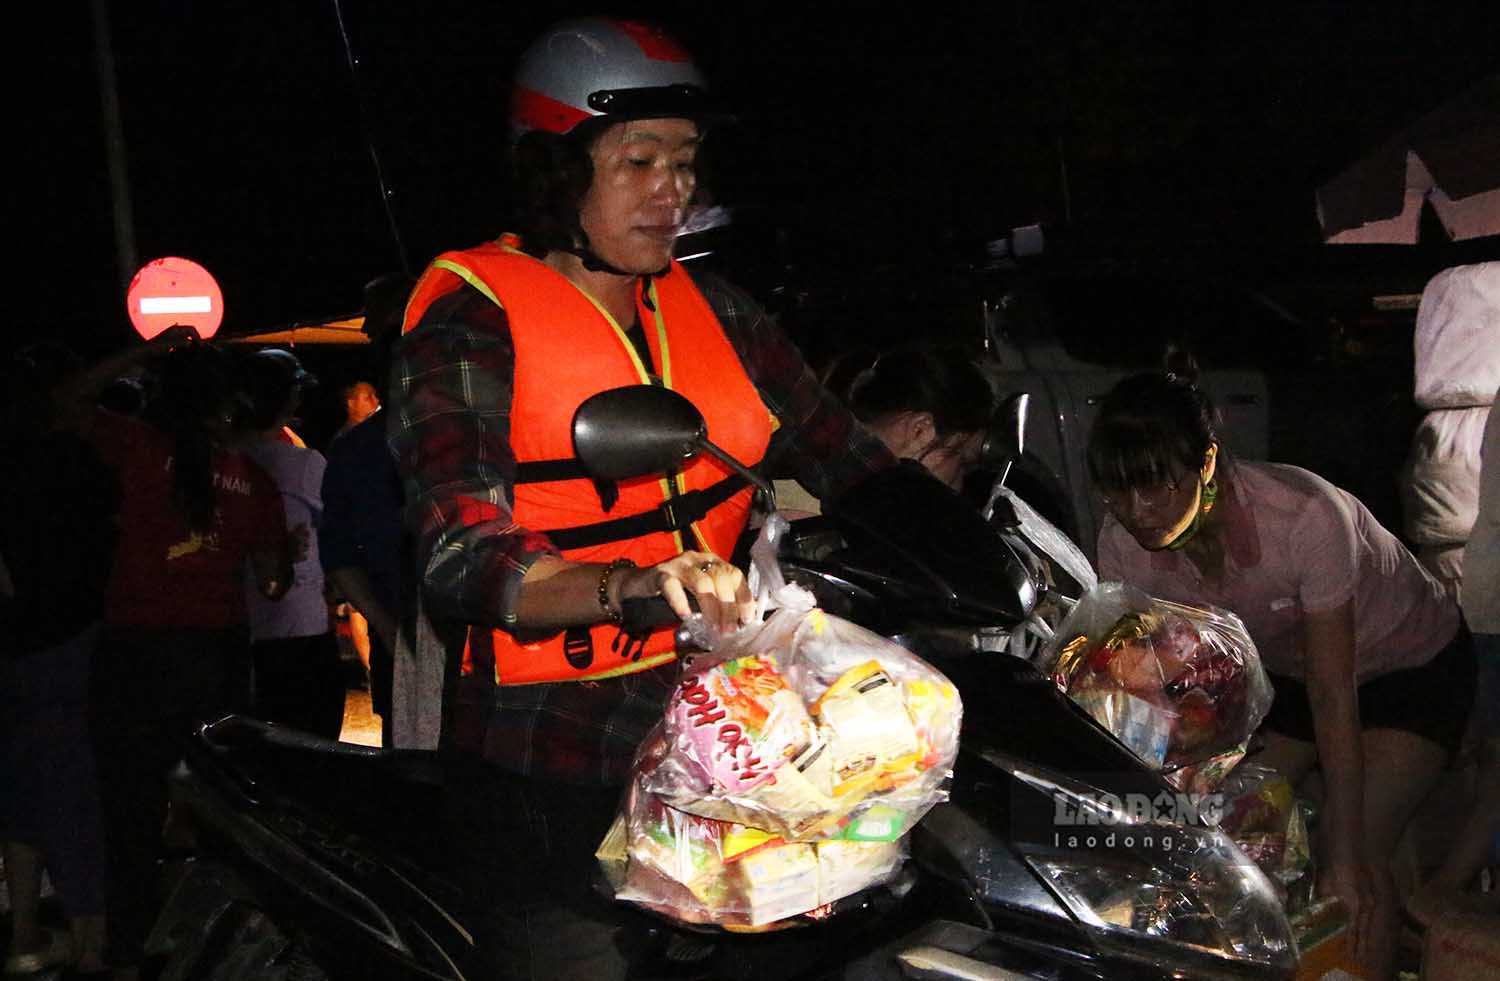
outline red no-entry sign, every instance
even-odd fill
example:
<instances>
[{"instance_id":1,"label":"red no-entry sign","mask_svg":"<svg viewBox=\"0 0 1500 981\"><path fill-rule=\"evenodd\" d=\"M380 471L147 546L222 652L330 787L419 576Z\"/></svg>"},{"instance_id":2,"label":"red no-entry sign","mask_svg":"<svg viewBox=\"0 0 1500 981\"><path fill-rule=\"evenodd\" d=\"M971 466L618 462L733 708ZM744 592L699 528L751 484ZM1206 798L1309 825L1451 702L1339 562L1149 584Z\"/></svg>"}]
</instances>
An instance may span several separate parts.
<instances>
[{"instance_id":1,"label":"red no-entry sign","mask_svg":"<svg viewBox=\"0 0 1500 981\"><path fill-rule=\"evenodd\" d=\"M202 266L190 260L176 257L164 257L147 264L134 276L127 293L128 314L135 329L147 341L174 324L194 327L201 338L208 338L218 330L223 318L222 293L213 276Z\"/></svg>"}]
</instances>

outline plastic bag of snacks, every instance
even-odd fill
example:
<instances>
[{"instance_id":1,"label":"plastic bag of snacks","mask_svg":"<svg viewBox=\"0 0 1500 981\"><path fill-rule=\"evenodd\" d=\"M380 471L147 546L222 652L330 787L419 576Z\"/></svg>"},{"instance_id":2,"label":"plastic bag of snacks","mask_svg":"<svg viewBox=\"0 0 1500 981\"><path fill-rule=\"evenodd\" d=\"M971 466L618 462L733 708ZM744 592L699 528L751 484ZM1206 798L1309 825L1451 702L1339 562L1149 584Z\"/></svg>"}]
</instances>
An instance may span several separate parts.
<instances>
[{"instance_id":1,"label":"plastic bag of snacks","mask_svg":"<svg viewBox=\"0 0 1500 981\"><path fill-rule=\"evenodd\" d=\"M616 899L633 902L682 922L750 930L789 925L797 918L818 918L836 901L896 876L906 856L903 839L867 841L840 839L811 842L790 841L760 829L704 818L670 807L636 785L627 792L625 806L596 854L615 889Z\"/></svg>"},{"instance_id":2,"label":"plastic bag of snacks","mask_svg":"<svg viewBox=\"0 0 1500 981\"><path fill-rule=\"evenodd\" d=\"M1096 585L1082 598L1061 625L1039 664L1070 697L1154 768L1174 771L1233 751L1260 725L1274 695L1253 643L1237 615L1213 607L1192 607L1157 599L1121 582Z\"/></svg>"},{"instance_id":3,"label":"plastic bag of snacks","mask_svg":"<svg viewBox=\"0 0 1500 981\"><path fill-rule=\"evenodd\" d=\"M1179 768L1165 771L1163 776L1171 786L1180 792L1202 796L1214 792L1233 771L1245 756L1250 741L1246 739L1236 746L1222 753L1201 761L1184 765Z\"/></svg>"},{"instance_id":4,"label":"plastic bag of snacks","mask_svg":"<svg viewBox=\"0 0 1500 981\"><path fill-rule=\"evenodd\" d=\"M779 606L765 621L721 639L709 655L698 657L686 668L662 720L642 744L619 818L597 854L619 897L688 922L757 928L822 908L834 900L887 880L902 865L904 835L945 793L958 748L961 704L957 690L942 674L894 642L812 607L810 595L762 569L762 581Z\"/></svg>"},{"instance_id":5,"label":"plastic bag of snacks","mask_svg":"<svg viewBox=\"0 0 1500 981\"><path fill-rule=\"evenodd\" d=\"M767 829L790 839L812 841L839 837L873 810L898 836L940 799L956 753L961 707L956 688L939 673L895 643L819 610L780 609L756 629L739 632L686 672L668 706L661 733L667 744L659 762L638 772L642 788L676 808L705 817Z\"/></svg>"},{"instance_id":6,"label":"plastic bag of snacks","mask_svg":"<svg viewBox=\"0 0 1500 981\"><path fill-rule=\"evenodd\" d=\"M1252 761L1243 764L1233 771L1219 788L1224 810L1218 825L1270 878L1285 903L1288 887L1312 870L1311 849L1304 807L1295 797L1291 784L1274 769Z\"/></svg>"}]
</instances>

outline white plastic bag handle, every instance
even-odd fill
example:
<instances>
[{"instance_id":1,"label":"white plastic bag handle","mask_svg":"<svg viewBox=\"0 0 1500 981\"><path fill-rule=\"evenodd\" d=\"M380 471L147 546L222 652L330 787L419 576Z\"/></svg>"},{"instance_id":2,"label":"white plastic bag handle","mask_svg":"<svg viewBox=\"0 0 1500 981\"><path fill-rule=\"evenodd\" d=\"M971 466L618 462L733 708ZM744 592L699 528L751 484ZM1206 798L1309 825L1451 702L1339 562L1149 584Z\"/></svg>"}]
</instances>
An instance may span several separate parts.
<instances>
[{"instance_id":1,"label":"white plastic bag handle","mask_svg":"<svg viewBox=\"0 0 1500 981\"><path fill-rule=\"evenodd\" d=\"M1097 586L1098 576L1086 557L1071 540L1029 505L1009 488L1001 486L998 491L1009 502L1017 517L1022 535L1065 570L1085 592Z\"/></svg>"},{"instance_id":2,"label":"white plastic bag handle","mask_svg":"<svg viewBox=\"0 0 1500 981\"><path fill-rule=\"evenodd\" d=\"M751 592L757 603L757 620L763 619L769 611L780 608L806 611L814 608L816 603L812 593L802 587L787 583L779 565L778 556L780 543L790 531L790 523L778 510L768 515L755 542L750 548L751 564L747 577Z\"/></svg>"}]
</instances>

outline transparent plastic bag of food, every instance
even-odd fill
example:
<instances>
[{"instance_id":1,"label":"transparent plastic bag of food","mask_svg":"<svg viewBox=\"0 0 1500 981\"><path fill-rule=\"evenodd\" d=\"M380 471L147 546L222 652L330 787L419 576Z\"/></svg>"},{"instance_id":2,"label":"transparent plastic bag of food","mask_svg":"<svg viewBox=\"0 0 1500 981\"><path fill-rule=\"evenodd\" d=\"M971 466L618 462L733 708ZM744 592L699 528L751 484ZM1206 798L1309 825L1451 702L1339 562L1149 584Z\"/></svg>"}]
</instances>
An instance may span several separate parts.
<instances>
[{"instance_id":1,"label":"transparent plastic bag of food","mask_svg":"<svg viewBox=\"0 0 1500 981\"><path fill-rule=\"evenodd\" d=\"M944 796L957 750L962 708L957 689L946 677L894 642L817 609L781 608L759 625L724 638L709 656L696 658L684 674L650 743L657 749L638 758L635 777L641 787L673 807L703 817L762 828L795 841L898 838Z\"/></svg>"},{"instance_id":2,"label":"transparent plastic bag of food","mask_svg":"<svg viewBox=\"0 0 1500 981\"><path fill-rule=\"evenodd\" d=\"M905 840L792 842L762 830L705 818L673 808L635 785L626 793L625 804L597 854L619 900L631 902L679 922L738 930L776 929L823 918L837 901L896 878L905 859Z\"/></svg>"},{"instance_id":3,"label":"transparent plastic bag of food","mask_svg":"<svg viewBox=\"0 0 1500 981\"><path fill-rule=\"evenodd\" d=\"M1312 861L1304 803L1295 797L1291 784L1275 769L1252 760L1238 766L1218 788L1223 810L1218 826L1270 877L1285 903L1288 887L1312 871Z\"/></svg>"},{"instance_id":4,"label":"transparent plastic bag of food","mask_svg":"<svg viewBox=\"0 0 1500 981\"><path fill-rule=\"evenodd\" d=\"M956 686L905 647L814 607L809 592L785 582L775 564L775 538L786 526L773 515L756 546L755 594L769 617L726 636L702 634L711 651L688 662L661 718L639 748L620 815L598 856L619 897L685 921L753 929L823 908L834 898L880 884L901 868L905 834L932 806L945 799L958 748L962 706Z\"/></svg>"},{"instance_id":5,"label":"transparent plastic bag of food","mask_svg":"<svg viewBox=\"0 0 1500 981\"><path fill-rule=\"evenodd\" d=\"M1271 705L1273 693L1254 644L1238 615L1212 606L1190 606L1154 598L1125 583L1105 582L1089 590L1064 620L1038 664L1061 689L1153 768L1171 772L1233 751L1255 731Z\"/></svg>"}]
</instances>

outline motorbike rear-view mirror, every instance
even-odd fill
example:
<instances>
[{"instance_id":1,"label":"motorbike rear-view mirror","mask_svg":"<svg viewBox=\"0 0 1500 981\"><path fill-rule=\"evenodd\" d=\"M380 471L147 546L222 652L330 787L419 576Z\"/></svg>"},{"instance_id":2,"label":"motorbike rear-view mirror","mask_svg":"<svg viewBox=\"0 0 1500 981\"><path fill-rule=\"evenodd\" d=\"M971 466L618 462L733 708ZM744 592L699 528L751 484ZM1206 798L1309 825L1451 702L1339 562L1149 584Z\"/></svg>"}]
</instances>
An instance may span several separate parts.
<instances>
[{"instance_id":1,"label":"motorbike rear-view mirror","mask_svg":"<svg viewBox=\"0 0 1500 981\"><path fill-rule=\"evenodd\" d=\"M706 424L699 410L686 398L671 390L648 385L640 385L605 390L584 401L575 412L572 431L575 454L586 471L597 479L618 480L675 470L701 450L701 443L706 437Z\"/></svg>"},{"instance_id":2,"label":"motorbike rear-view mirror","mask_svg":"<svg viewBox=\"0 0 1500 981\"><path fill-rule=\"evenodd\" d=\"M994 517L998 500L1003 496L1009 474L1016 461L1020 459L1024 451L1026 426L1029 409L1030 393L1014 393L1005 399L994 414L989 433L982 447L982 460L999 470L982 513L984 519L987 523Z\"/></svg>"},{"instance_id":3,"label":"motorbike rear-view mirror","mask_svg":"<svg viewBox=\"0 0 1500 981\"><path fill-rule=\"evenodd\" d=\"M774 496L770 484L708 440L706 422L697 407L682 395L665 387L638 385L605 390L585 400L574 413L572 432L575 454L585 471L595 479L618 480L679 470L686 461L703 452L711 454L768 496L770 506L774 508Z\"/></svg>"},{"instance_id":4,"label":"motorbike rear-view mirror","mask_svg":"<svg viewBox=\"0 0 1500 981\"><path fill-rule=\"evenodd\" d=\"M1003 482L1015 460L1019 459L1024 452L1026 424L1029 411L1029 393L1021 392L1007 397L996 411L988 434L982 448L982 460L1002 469L1000 480Z\"/></svg>"}]
</instances>

